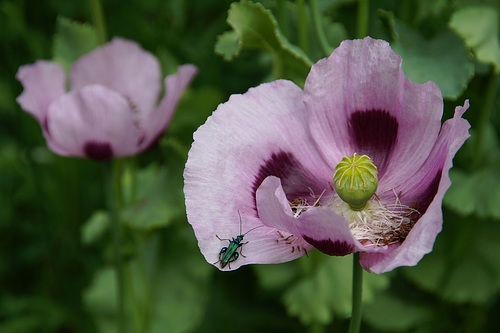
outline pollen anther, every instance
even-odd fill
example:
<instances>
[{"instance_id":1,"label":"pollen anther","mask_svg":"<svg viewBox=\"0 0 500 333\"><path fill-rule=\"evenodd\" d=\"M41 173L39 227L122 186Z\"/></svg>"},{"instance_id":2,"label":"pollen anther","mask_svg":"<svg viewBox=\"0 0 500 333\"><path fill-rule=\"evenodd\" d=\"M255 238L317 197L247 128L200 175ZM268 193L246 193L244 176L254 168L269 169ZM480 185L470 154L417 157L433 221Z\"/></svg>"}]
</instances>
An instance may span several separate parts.
<instances>
[{"instance_id":1,"label":"pollen anther","mask_svg":"<svg viewBox=\"0 0 500 333\"><path fill-rule=\"evenodd\" d=\"M302 197L300 198L296 198L289 202L291 208L295 218L299 217L301 215L300 214L313 207L317 207L321 206L320 201L322 197L326 190L323 190L321 194L319 196L315 196L314 192L310 188L310 197L315 200L313 204L311 205L306 198Z\"/></svg>"}]
</instances>

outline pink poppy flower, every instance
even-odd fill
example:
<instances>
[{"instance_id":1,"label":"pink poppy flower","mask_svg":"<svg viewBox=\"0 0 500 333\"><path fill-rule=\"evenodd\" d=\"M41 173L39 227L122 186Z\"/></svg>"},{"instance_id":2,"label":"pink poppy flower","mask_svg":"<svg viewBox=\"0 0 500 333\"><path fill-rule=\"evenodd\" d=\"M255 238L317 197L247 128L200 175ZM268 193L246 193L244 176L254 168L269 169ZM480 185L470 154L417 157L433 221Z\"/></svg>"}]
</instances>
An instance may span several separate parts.
<instances>
[{"instance_id":1,"label":"pink poppy flower","mask_svg":"<svg viewBox=\"0 0 500 333\"><path fill-rule=\"evenodd\" d=\"M290 81L280 80L258 86L241 95L233 95L196 131L184 174L187 215L205 259L222 270L219 260L227 254L229 242L238 235L244 236L236 250L238 256L230 257L224 269L235 269L244 264L260 263L265 264L286 262L304 255L315 248L329 255L344 255L360 251L360 262L364 269L378 273L389 271L399 266L415 265L427 253L431 251L435 240L442 227L442 199L450 184L448 173L455 154L468 137L469 123L461 117L468 107L468 102L456 108L454 117L441 125L443 101L439 88L432 82L421 84L412 83L402 72L402 58L392 51L388 42L367 38L360 40L344 41L331 55L312 66L303 90ZM378 170L378 190L362 212L352 211L339 198L332 185L336 165L345 157L355 153L369 156Z\"/></svg>"},{"instance_id":2,"label":"pink poppy flower","mask_svg":"<svg viewBox=\"0 0 500 333\"><path fill-rule=\"evenodd\" d=\"M154 144L164 131L184 90L198 71L194 65L184 65L179 67L177 74L164 78L165 93L161 102L157 105L161 89L161 71L157 59L134 42L115 37L112 41L83 56L72 65L68 83L63 68L54 62L40 60L30 65L22 66L17 73L17 78L22 84L25 91L16 99L22 109L34 116L41 126L49 148L54 152L61 155L83 157L99 160L106 160L117 157L137 154Z\"/></svg>"}]
</instances>

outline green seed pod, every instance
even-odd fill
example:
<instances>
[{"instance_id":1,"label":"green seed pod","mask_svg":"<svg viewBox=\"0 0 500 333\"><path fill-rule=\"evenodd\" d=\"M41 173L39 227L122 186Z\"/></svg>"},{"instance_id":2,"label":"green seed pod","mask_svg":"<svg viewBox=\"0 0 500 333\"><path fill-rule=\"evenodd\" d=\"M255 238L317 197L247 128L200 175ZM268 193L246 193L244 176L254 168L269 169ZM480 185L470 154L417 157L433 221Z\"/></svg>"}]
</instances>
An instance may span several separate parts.
<instances>
[{"instance_id":1,"label":"green seed pod","mask_svg":"<svg viewBox=\"0 0 500 333\"><path fill-rule=\"evenodd\" d=\"M374 194L378 186L377 168L369 157L365 155L359 157L356 153L351 157L344 157L339 164L335 167L334 184L335 189L340 198L351 206L352 210L361 210L365 207L366 203Z\"/></svg>"}]
</instances>

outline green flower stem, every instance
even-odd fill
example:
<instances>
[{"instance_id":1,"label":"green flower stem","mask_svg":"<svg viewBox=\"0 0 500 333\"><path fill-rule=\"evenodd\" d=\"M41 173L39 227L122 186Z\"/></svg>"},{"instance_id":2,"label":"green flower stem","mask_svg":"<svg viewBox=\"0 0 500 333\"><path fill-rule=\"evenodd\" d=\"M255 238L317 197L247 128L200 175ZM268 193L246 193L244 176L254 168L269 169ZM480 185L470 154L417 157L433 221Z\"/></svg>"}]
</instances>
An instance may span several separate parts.
<instances>
[{"instance_id":1,"label":"green flower stem","mask_svg":"<svg viewBox=\"0 0 500 333\"><path fill-rule=\"evenodd\" d=\"M277 3L277 16L276 16L280 30L285 37L289 37L289 33L288 16L286 10L286 1L284 0L278 0Z\"/></svg>"},{"instance_id":2,"label":"green flower stem","mask_svg":"<svg viewBox=\"0 0 500 333\"><path fill-rule=\"evenodd\" d=\"M300 48L307 54L308 54L308 29L306 13L305 1L303 0L297 0L296 2L298 18L298 26L299 44Z\"/></svg>"},{"instance_id":3,"label":"green flower stem","mask_svg":"<svg viewBox=\"0 0 500 333\"><path fill-rule=\"evenodd\" d=\"M155 287L153 282L157 281L159 270L157 266L150 264L158 262L159 249L160 245L160 237L157 233L152 235L136 235L137 253L137 263L138 267L137 282L144 294L141 306L141 329L136 332L149 333L153 324L153 313L155 297L154 291Z\"/></svg>"},{"instance_id":4,"label":"green flower stem","mask_svg":"<svg viewBox=\"0 0 500 333\"><path fill-rule=\"evenodd\" d=\"M486 90L483 101L483 105L481 111L478 124L475 129L475 143L473 161L473 168L476 169L482 165L482 158L485 152L484 151L483 144L485 139L486 127L490 121L496 95L496 91L498 82L498 76L495 71L492 65L491 70L486 88Z\"/></svg>"},{"instance_id":5,"label":"green flower stem","mask_svg":"<svg viewBox=\"0 0 500 333\"><path fill-rule=\"evenodd\" d=\"M361 39L367 36L368 32L369 18L369 0L358 0L357 17L357 38Z\"/></svg>"},{"instance_id":6,"label":"green flower stem","mask_svg":"<svg viewBox=\"0 0 500 333\"><path fill-rule=\"evenodd\" d=\"M326 56L330 55L333 49L329 44L325 34L322 26L321 15L319 11L317 0L311 0L310 4L311 6L313 20L316 32L318 36L320 44Z\"/></svg>"},{"instance_id":7,"label":"green flower stem","mask_svg":"<svg viewBox=\"0 0 500 333\"><path fill-rule=\"evenodd\" d=\"M95 27L96 33L97 41L99 45L103 44L107 42L107 31L103 12L101 2L98 0L90 0L90 5L91 15L93 23L94 29Z\"/></svg>"},{"instance_id":8,"label":"green flower stem","mask_svg":"<svg viewBox=\"0 0 500 333\"><path fill-rule=\"evenodd\" d=\"M349 328L348 333L358 333L360 329L362 313L362 278L363 270L359 263L359 251L353 255L353 274L352 297L352 307L351 320Z\"/></svg>"},{"instance_id":9,"label":"green flower stem","mask_svg":"<svg viewBox=\"0 0 500 333\"><path fill-rule=\"evenodd\" d=\"M128 265L124 265L124 274L123 278L125 297L126 300L133 300L128 302L127 303L127 318L129 318L128 322L134 328L133 332L149 332L143 328L147 319L146 315L142 306L139 302L135 301L134 296L136 295L136 291L134 287L134 282L131 277L134 276L133 268L130 264Z\"/></svg>"},{"instance_id":10,"label":"green flower stem","mask_svg":"<svg viewBox=\"0 0 500 333\"><path fill-rule=\"evenodd\" d=\"M126 328L125 321L125 300L124 267L121 253L122 237L122 233L119 213L121 204L121 182L122 160L114 160L108 166L108 171L106 185L107 202L109 209L110 219L112 231L112 246L114 257L114 263L116 275L117 293L117 300L118 306L117 310L118 332L124 333Z\"/></svg>"}]
</instances>

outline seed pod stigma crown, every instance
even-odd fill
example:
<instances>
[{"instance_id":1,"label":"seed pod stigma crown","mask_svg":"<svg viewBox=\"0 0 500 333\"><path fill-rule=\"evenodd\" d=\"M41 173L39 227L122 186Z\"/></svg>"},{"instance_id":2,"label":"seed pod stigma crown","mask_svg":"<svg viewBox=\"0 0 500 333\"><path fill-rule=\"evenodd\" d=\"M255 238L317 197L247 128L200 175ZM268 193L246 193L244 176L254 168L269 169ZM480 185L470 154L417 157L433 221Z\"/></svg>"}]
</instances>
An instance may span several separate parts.
<instances>
[{"instance_id":1,"label":"seed pod stigma crown","mask_svg":"<svg viewBox=\"0 0 500 333\"><path fill-rule=\"evenodd\" d=\"M350 205L353 210L361 210L365 207L366 203L374 194L378 186L378 172L376 167L368 156L364 155L360 156L355 153L350 157L343 157L341 161L336 165L334 177L334 186L337 193L341 199Z\"/></svg>"}]
</instances>

